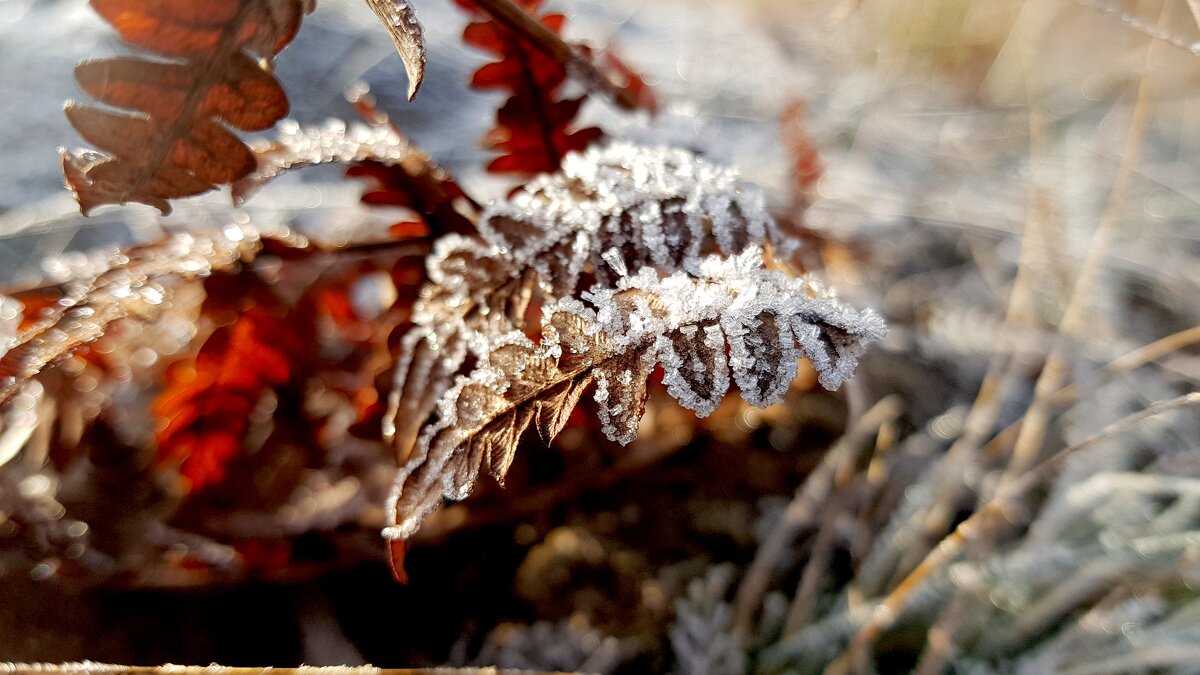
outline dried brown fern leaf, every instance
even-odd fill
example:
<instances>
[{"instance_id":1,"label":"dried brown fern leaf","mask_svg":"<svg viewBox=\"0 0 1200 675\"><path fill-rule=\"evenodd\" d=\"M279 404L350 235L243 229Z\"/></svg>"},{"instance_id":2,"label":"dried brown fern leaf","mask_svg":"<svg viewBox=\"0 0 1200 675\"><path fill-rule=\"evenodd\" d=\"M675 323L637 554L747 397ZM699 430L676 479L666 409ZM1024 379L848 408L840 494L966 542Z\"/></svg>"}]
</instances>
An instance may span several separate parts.
<instances>
[{"instance_id":1,"label":"dried brown fern leaf","mask_svg":"<svg viewBox=\"0 0 1200 675\"><path fill-rule=\"evenodd\" d=\"M760 191L738 181L736 173L685 151L617 143L579 155L567 155L560 173L536 178L506 202L489 205L478 220L479 237L448 236L438 241L428 263L430 280L414 313L417 329L406 338L391 394L388 429L399 459L405 459L439 397L474 352L464 347L481 343L475 337L531 328L525 320L528 307L545 299L575 296L593 283L610 285L630 270L651 266L668 273L678 270L696 270L703 257L711 253L737 254L748 246L768 243L786 252L792 245L769 217Z\"/></svg>"},{"instance_id":2,"label":"dried brown fern leaf","mask_svg":"<svg viewBox=\"0 0 1200 675\"><path fill-rule=\"evenodd\" d=\"M258 131L272 127L290 109L285 92L270 71L270 62L295 36L304 12L312 8L297 0L92 0L92 6L129 44L161 58L117 57L85 62L76 68L76 78L82 89L101 103L132 112L115 112L68 102L64 111L74 127L89 142L109 153L61 151L64 174L85 215L99 205L141 202L169 213L170 199L195 195L234 181L254 171L255 161L248 147L229 130Z\"/></svg>"},{"instance_id":3,"label":"dried brown fern leaf","mask_svg":"<svg viewBox=\"0 0 1200 675\"><path fill-rule=\"evenodd\" d=\"M711 412L729 388L732 375L748 401L760 406L779 400L796 372L796 362L802 355L812 362L825 386L835 388L853 372L863 345L884 335L883 321L870 311L851 311L810 282L763 269L761 251L753 246L735 258L710 257L700 264L695 276L681 271L660 279L652 268L619 280L613 289L594 288L583 301L567 298L546 307L539 344L517 331L491 336L470 376L461 376L437 403L437 421L424 428L413 452L401 468L388 506L393 525L384 531L389 539L411 538L426 515L440 505L442 498L463 499L483 469L502 481L524 430L535 423L545 440L553 437L585 388L594 380L603 430L609 438L623 444L633 441L645 407L647 380L655 365L662 364L669 394L702 416Z\"/></svg>"}]
</instances>

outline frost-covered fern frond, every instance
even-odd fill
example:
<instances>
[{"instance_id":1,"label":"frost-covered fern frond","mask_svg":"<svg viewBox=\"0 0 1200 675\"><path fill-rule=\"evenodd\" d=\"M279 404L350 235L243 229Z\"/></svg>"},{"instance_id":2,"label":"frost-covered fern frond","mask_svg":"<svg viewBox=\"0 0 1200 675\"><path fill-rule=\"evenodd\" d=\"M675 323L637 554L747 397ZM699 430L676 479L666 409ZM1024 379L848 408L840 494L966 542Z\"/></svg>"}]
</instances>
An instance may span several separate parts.
<instances>
[{"instance_id":1,"label":"frost-covered fern frond","mask_svg":"<svg viewBox=\"0 0 1200 675\"><path fill-rule=\"evenodd\" d=\"M737 173L682 149L650 148L627 143L615 143L580 154L567 155L560 173L538 177L506 202L493 205L484 213L478 229L487 245L506 250L514 268L533 267L551 294L559 297L576 291L580 273L589 270L599 284L609 285L625 272L611 267L622 264L631 271L649 264L663 270L693 270L705 256L715 253L736 254L749 246L769 243L788 252L794 247L768 215L761 190L738 181Z\"/></svg>"},{"instance_id":2,"label":"frost-covered fern frond","mask_svg":"<svg viewBox=\"0 0 1200 675\"><path fill-rule=\"evenodd\" d=\"M427 262L431 283L423 291L414 312L415 330L404 339L387 418L398 456L406 456L437 402L472 353L477 357L487 348L485 336L526 328L528 308L533 301L574 297L594 283L609 288L621 276L645 267L669 274L680 269L694 274L705 255L735 255L750 246L770 245L785 253L794 247L770 218L760 190L738 182L737 173L682 150L615 143L564 158L562 172L535 179L508 201L490 205L480 217L478 238L452 234L439 240Z\"/></svg>"},{"instance_id":3,"label":"frost-covered fern frond","mask_svg":"<svg viewBox=\"0 0 1200 675\"><path fill-rule=\"evenodd\" d=\"M427 161L421 152L389 126L370 126L359 123L347 124L340 120L331 120L320 126L303 126L289 120L280 124L278 136L274 139L257 141L251 146L258 164L255 171L234 184L233 193L235 201L241 202L266 184L287 172L303 167L327 164L349 164L365 160L372 160L393 164L415 159Z\"/></svg>"},{"instance_id":4,"label":"frost-covered fern frond","mask_svg":"<svg viewBox=\"0 0 1200 675\"><path fill-rule=\"evenodd\" d=\"M788 254L794 247L768 215L761 190L739 182L733 170L715 165L687 151L618 143L566 156L561 173L540 176L516 193L509 201L491 204L480 217L478 237L444 237L427 263L432 286L423 307L426 322L446 313L446 304L454 304L465 318L475 308L496 309L497 296L507 298L509 284L532 272L538 288L551 297L570 297L594 283L609 286L626 273L649 265L667 273L679 270L693 272L706 256L716 253L733 255L751 246L771 245ZM514 314L510 319L519 327L522 317Z\"/></svg>"},{"instance_id":5,"label":"frost-covered fern frond","mask_svg":"<svg viewBox=\"0 0 1200 675\"><path fill-rule=\"evenodd\" d=\"M395 447L403 462L388 504L392 525L384 531L390 539L408 539L443 498L464 499L484 467L499 481L506 474L521 435L533 423L547 442L557 434L586 387L593 382L603 431L612 440L626 445L636 437L652 369L661 364L668 393L701 417L713 412L733 382L748 402L759 407L779 401L797 373L797 360L808 357L825 387L835 389L852 374L864 345L882 337L886 329L878 314L846 308L815 282L765 269L763 245L787 246L766 214L759 194L737 186L731 173L684 152L620 144L569 158L562 174L537 179L510 203L488 207L482 220L480 241L455 235L440 240L428 262L432 283L424 289L414 328L403 340L389 415ZM543 308L539 342L526 335L524 317L536 292Z\"/></svg>"},{"instance_id":6,"label":"frost-covered fern frond","mask_svg":"<svg viewBox=\"0 0 1200 675\"><path fill-rule=\"evenodd\" d=\"M597 287L578 298L564 298L545 307L539 344L517 331L489 337L478 365L469 376L462 376L438 403L438 420L425 428L413 454L400 471L389 505L395 525L384 532L391 538L407 538L415 532L422 519L445 498L464 499L484 466L500 481L505 476L523 431L535 422L545 442L557 435L583 391L594 379L602 429L608 438L626 445L634 439L645 408L647 381L654 367L661 364L669 394L702 417L712 412L729 388L732 375L747 402L760 406L779 401L797 372L797 359L807 356L825 386L835 388L852 373L864 345L883 336L884 322L872 312L851 310L822 293L815 284L762 268L762 251L753 247L732 258L711 257L699 265L697 277L681 271L660 279L652 268L619 280L613 289Z\"/></svg>"},{"instance_id":7,"label":"frost-covered fern frond","mask_svg":"<svg viewBox=\"0 0 1200 675\"><path fill-rule=\"evenodd\" d=\"M565 157L561 172L535 179L507 201L489 205L481 215L477 236L447 236L439 240L427 262L429 280L414 311L415 328L403 342L390 403L387 430L400 457L406 457L436 403L472 354L478 358L486 348L485 336L525 329L530 303L577 296L594 284L610 289L620 277L647 267L665 275L678 271L694 274L707 255L735 255L750 247L770 246L785 255L795 247L769 216L761 190L738 181L737 173L684 150L616 143Z\"/></svg>"}]
</instances>

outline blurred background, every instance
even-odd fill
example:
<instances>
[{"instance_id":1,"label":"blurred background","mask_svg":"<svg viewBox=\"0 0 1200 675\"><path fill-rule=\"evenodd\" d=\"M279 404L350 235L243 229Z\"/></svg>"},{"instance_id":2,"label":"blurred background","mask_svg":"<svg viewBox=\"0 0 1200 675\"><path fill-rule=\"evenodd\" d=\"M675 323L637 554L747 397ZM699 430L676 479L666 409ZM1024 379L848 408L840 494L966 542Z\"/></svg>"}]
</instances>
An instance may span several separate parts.
<instances>
[{"instance_id":1,"label":"blurred background","mask_svg":"<svg viewBox=\"0 0 1200 675\"><path fill-rule=\"evenodd\" d=\"M507 491L490 486L435 517L410 556L408 587L391 582L375 527L390 471L387 456L345 440L340 459L307 464L302 487L280 497L290 519L230 500L192 504L163 494L150 469L106 466L96 457L130 442L137 418L109 423L116 431L77 434L81 463L18 448L0 459L0 660L269 665L373 663L380 666L483 665L585 672L802 673L852 661L864 672L1200 672L1200 415L1194 405L1131 421L1130 415L1195 392L1200 378L1200 8L1195 0L547 0L544 9L566 13L568 39L616 48L656 91L661 112L630 115L591 99L581 117L613 136L688 147L738 169L766 189L772 209L807 243L793 265L830 283L850 302L885 314L890 335L866 354L849 391L824 392L803 372L784 403L760 412L732 399L700 423L656 393L637 445L609 448L585 419L550 449L528 438ZM0 283L6 291L40 283L76 251L154 241L166 231L248 221L318 233L350 231L388 219L359 205L362 184L321 168L286 176L236 212L223 192L184 200L167 219L148 207L110 208L84 220L62 183L57 148L82 144L60 111L64 100L82 97L71 76L75 62L126 50L83 0L0 0ZM514 183L483 172L490 153L478 146L501 98L468 89L467 80L486 57L460 42L467 16L445 0L417 0L429 47L429 70L415 103L404 102L404 67L364 2L323 0L276 65L297 122L307 125L356 116L342 91L364 79L397 125L480 199L502 198ZM895 592L943 537L995 497L1002 487L1065 447L1084 446L1004 510L1005 520L897 599ZM108 406L145 404L146 393L125 391L83 402L82 427Z\"/></svg>"}]
</instances>

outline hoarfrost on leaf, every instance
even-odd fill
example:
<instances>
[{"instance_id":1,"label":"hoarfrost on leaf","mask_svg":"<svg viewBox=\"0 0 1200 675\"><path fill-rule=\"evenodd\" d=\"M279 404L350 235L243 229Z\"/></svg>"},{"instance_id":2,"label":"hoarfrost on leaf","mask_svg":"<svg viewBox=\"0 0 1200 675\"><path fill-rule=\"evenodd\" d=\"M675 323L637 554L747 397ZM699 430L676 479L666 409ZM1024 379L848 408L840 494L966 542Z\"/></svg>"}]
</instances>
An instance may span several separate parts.
<instances>
[{"instance_id":1,"label":"hoarfrost on leaf","mask_svg":"<svg viewBox=\"0 0 1200 675\"><path fill-rule=\"evenodd\" d=\"M879 315L843 305L816 282L765 268L763 245L787 252L792 247L768 216L760 192L737 183L736 174L685 151L617 144L566 158L562 172L536 178L508 202L490 205L483 213L477 238L450 234L437 242L427 262L430 280L414 312L415 328L402 340L388 420L393 446L402 465L388 503L388 538L408 539L442 500L466 498L482 469L502 481L525 429L534 424L545 442L554 438L591 382L602 432L611 440L626 445L635 439L646 404L648 382L655 366L662 365L667 393L702 417L714 411L733 382L750 405L763 406L780 401L797 373L797 359L807 357L824 386L834 389L852 374L865 344L883 337L886 329ZM531 330L526 315L536 299L542 305L540 331Z\"/></svg>"}]
</instances>

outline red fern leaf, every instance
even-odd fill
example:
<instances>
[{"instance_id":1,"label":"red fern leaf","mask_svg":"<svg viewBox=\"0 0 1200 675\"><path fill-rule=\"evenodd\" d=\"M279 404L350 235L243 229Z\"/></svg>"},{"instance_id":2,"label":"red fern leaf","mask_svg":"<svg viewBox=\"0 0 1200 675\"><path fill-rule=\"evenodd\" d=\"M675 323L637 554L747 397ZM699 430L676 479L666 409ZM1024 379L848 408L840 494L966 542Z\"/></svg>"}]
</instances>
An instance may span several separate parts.
<instances>
[{"instance_id":1,"label":"red fern leaf","mask_svg":"<svg viewBox=\"0 0 1200 675\"><path fill-rule=\"evenodd\" d=\"M475 232L473 217L479 205L468 196L450 173L435 163L430 156L405 139L410 151L402 161L362 160L347 169L346 176L366 179L370 183L361 199L363 203L375 206L401 207L413 211L421 221L403 220L391 225L390 234L395 239L411 239L453 232L463 234ZM378 106L364 83L351 88L347 96L362 118L373 127L389 127L399 138L404 138L401 131Z\"/></svg>"},{"instance_id":2,"label":"red fern leaf","mask_svg":"<svg viewBox=\"0 0 1200 675\"><path fill-rule=\"evenodd\" d=\"M345 176L368 179L371 184L362 197L362 202L369 205L400 207L413 211L422 218L422 222L400 221L391 226L390 236L397 239L410 239L451 232L469 233L474 231L474 226L455 206L456 201L469 199L454 180L443 173L437 173L400 164L390 164L366 159L348 168Z\"/></svg>"},{"instance_id":3,"label":"red fern leaf","mask_svg":"<svg viewBox=\"0 0 1200 675\"><path fill-rule=\"evenodd\" d=\"M117 57L81 63L75 73L82 90L102 103L134 113L116 113L68 102L65 113L75 129L89 142L111 154L62 152L64 175L85 214L99 205L139 202L170 212L169 199L195 195L245 176L256 168L250 149L225 126L250 132L269 128L289 111L285 93L269 70L269 61L294 38L306 7L300 0L91 0L92 7L132 46L171 60L151 60L138 57Z\"/></svg>"},{"instance_id":4,"label":"red fern leaf","mask_svg":"<svg viewBox=\"0 0 1200 675\"><path fill-rule=\"evenodd\" d=\"M474 75L470 84L476 89L499 89L509 92L510 96L497 112L497 126L485 136L485 145L502 153L489 164L488 170L497 173L532 174L557 170L565 153L584 149L602 135L600 129L593 127L569 131L585 98L561 99L560 90L567 77L566 64L537 47L499 21L488 19L468 24L463 36L465 42L496 55L500 60L484 65ZM562 14L548 14L540 18L541 24L556 34L561 32L565 18ZM542 0L525 0L519 3L528 13L537 12ZM469 2L458 3L479 18L485 16Z\"/></svg>"},{"instance_id":5,"label":"red fern leaf","mask_svg":"<svg viewBox=\"0 0 1200 675\"><path fill-rule=\"evenodd\" d=\"M791 163L791 170L793 198L796 202L806 204L811 201L814 192L823 172L819 152L809 133L806 117L806 105L803 100L796 100L786 106L780 116L780 136Z\"/></svg>"},{"instance_id":6,"label":"red fern leaf","mask_svg":"<svg viewBox=\"0 0 1200 675\"><path fill-rule=\"evenodd\" d=\"M251 414L266 394L302 380L297 372L305 361L306 334L312 334L302 317L288 316L285 307L267 290L251 282L250 293L244 295L233 321L217 328L202 345L194 359L175 363L168 371L166 388L153 403L153 413L159 420L157 439L159 461L165 464L178 464L182 475L194 490L219 482L225 477L227 464L238 455L251 423ZM205 311L210 314L232 313L230 298L247 279L236 276L214 277L209 285Z\"/></svg>"}]
</instances>

